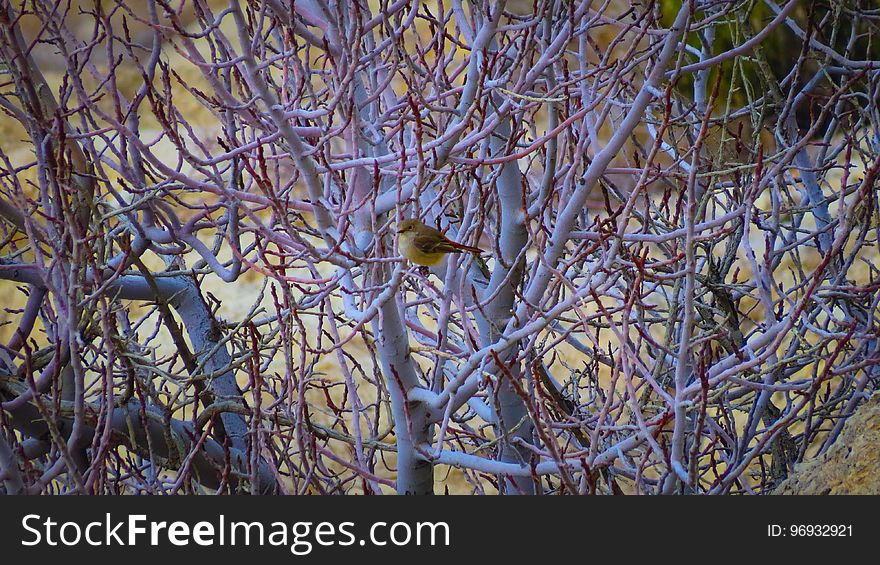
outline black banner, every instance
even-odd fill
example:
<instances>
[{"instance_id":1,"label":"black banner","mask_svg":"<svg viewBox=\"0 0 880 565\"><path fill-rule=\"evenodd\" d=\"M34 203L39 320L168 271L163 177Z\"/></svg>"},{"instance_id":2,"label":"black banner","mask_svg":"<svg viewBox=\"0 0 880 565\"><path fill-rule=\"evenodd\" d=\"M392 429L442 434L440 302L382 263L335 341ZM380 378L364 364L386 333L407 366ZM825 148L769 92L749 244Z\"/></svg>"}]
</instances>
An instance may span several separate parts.
<instances>
[{"instance_id":1,"label":"black banner","mask_svg":"<svg viewBox=\"0 0 880 565\"><path fill-rule=\"evenodd\" d=\"M816 557L816 551L827 550L840 557L856 549L875 550L877 531L877 497L581 497L434 497L430 498L368 497L5 497L0 498L0 535L4 557L14 555L42 561L53 557L114 558L217 556L270 558L279 562L318 562L349 557L417 559L424 563L447 562L452 557L473 560L489 555L494 559L515 559L516 563L596 560L599 552L610 551L622 558L653 558L663 556L704 561L733 556L761 559L770 555Z\"/></svg>"}]
</instances>

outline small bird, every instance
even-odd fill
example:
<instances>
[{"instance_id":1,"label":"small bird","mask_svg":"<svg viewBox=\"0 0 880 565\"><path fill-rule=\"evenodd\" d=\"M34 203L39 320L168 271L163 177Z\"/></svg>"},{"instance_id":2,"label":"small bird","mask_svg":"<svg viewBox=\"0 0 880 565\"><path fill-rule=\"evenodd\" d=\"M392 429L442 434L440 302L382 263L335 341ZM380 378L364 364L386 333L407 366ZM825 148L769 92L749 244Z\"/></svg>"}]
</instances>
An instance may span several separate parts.
<instances>
[{"instance_id":1,"label":"small bird","mask_svg":"<svg viewBox=\"0 0 880 565\"><path fill-rule=\"evenodd\" d=\"M430 227L418 220L410 219L401 222L398 226L399 242L399 250L402 255L414 263L424 266L434 266L440 263L448 253L470 252L478 255L484 251L476 247L464 245L451 240L438 230Z\"/></svg>"}]
</instances>

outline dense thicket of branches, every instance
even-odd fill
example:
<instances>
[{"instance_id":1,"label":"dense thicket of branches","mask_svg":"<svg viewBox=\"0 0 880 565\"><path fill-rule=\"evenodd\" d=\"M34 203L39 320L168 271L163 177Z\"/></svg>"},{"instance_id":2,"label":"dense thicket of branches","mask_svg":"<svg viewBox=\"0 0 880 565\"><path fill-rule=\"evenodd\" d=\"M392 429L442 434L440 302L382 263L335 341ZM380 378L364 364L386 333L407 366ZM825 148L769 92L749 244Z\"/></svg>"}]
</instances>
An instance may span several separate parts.
<instances>
[{"instance_id":1,"label":"dense thicket of branches","mask_svg":"<svg viewBox=\"0 0 880 565\"><path fill-rule=\"evenodd\" d=\"M880 167L878 5L866 0L776 3L772 0L662 1L512 0L366 1L0 0L0 105L4 135L0 142L0 276L6 311L0 355L0 486L6 493L346 492L767 493L801 460L827 448L880 376L877 174ZM397 256L394 224L414 216L487 253L453 256L429 272ZM250 306L230 316L232 300Z\"/></svg>"}]
</instances>

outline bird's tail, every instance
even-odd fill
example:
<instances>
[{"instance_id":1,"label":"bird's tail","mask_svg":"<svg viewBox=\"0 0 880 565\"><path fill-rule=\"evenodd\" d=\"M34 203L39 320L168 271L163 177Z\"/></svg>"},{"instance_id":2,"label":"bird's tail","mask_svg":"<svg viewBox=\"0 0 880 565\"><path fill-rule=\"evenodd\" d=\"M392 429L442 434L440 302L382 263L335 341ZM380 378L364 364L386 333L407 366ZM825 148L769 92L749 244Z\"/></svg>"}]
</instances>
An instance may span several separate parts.
<instances>
[{"instance_id":1,"label":"bird's tail","mask_svg":"<svg viewBox=\"0 0 880 565\"><path fill-rule=\"evenodd\" d=\"M462 244L455 242L451 242L452 246L458 251L464 251L477 254L482 254L483 250L477 247L470 246Z\"/></svg>"}]
</instances>

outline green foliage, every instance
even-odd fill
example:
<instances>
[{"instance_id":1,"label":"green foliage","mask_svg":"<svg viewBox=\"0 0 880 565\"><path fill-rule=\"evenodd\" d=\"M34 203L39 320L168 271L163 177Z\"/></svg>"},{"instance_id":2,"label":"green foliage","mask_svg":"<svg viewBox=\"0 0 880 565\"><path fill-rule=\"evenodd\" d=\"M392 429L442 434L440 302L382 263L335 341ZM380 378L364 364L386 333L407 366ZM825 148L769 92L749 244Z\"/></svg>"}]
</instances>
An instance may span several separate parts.
<instances>
[{"instance_id":1,"label":"green foliage","mask_svg":"<svg viewBox=\"0 0 880 565\"><path fill-rule=\"evenodd\" d=\"M755 48L712 69L709 84L713 84L721 71L720 92L732 92L731 102L734 108L745 106L753 95L760 96L776 89L798 60L803 50L803 42L787 25L779 25ZM805 32L814 34L816 39L840 53L846 52L853 25L859 26L850 59L880 59L880 45L872 39L875 22L854 20L847 13L846 8L853 0L838 1L801 3L793 10L791 17ZM761 31L777 15L761 0L747 0L722 17L723 24L715 27L715 39L711 54L716 55L742 44ZM821 53L811 50L804 61L800 73L802 83L818 72L824 57ZM681 0L660 0L661 24L667 26L671 24L682 4ZM679 94L688 98L692 97L694 77L689 73L679 79L676 86ZM698 50L702 47L699 30L688 34L687 43ZM769 76L761 69L760 58L766 62ZM700 22L708 16L704 12L700 12ZM801 112L809 113L809 106L805 105ZM809 116L799 116L800 122Z\"/></svg>"}]
</instances>

